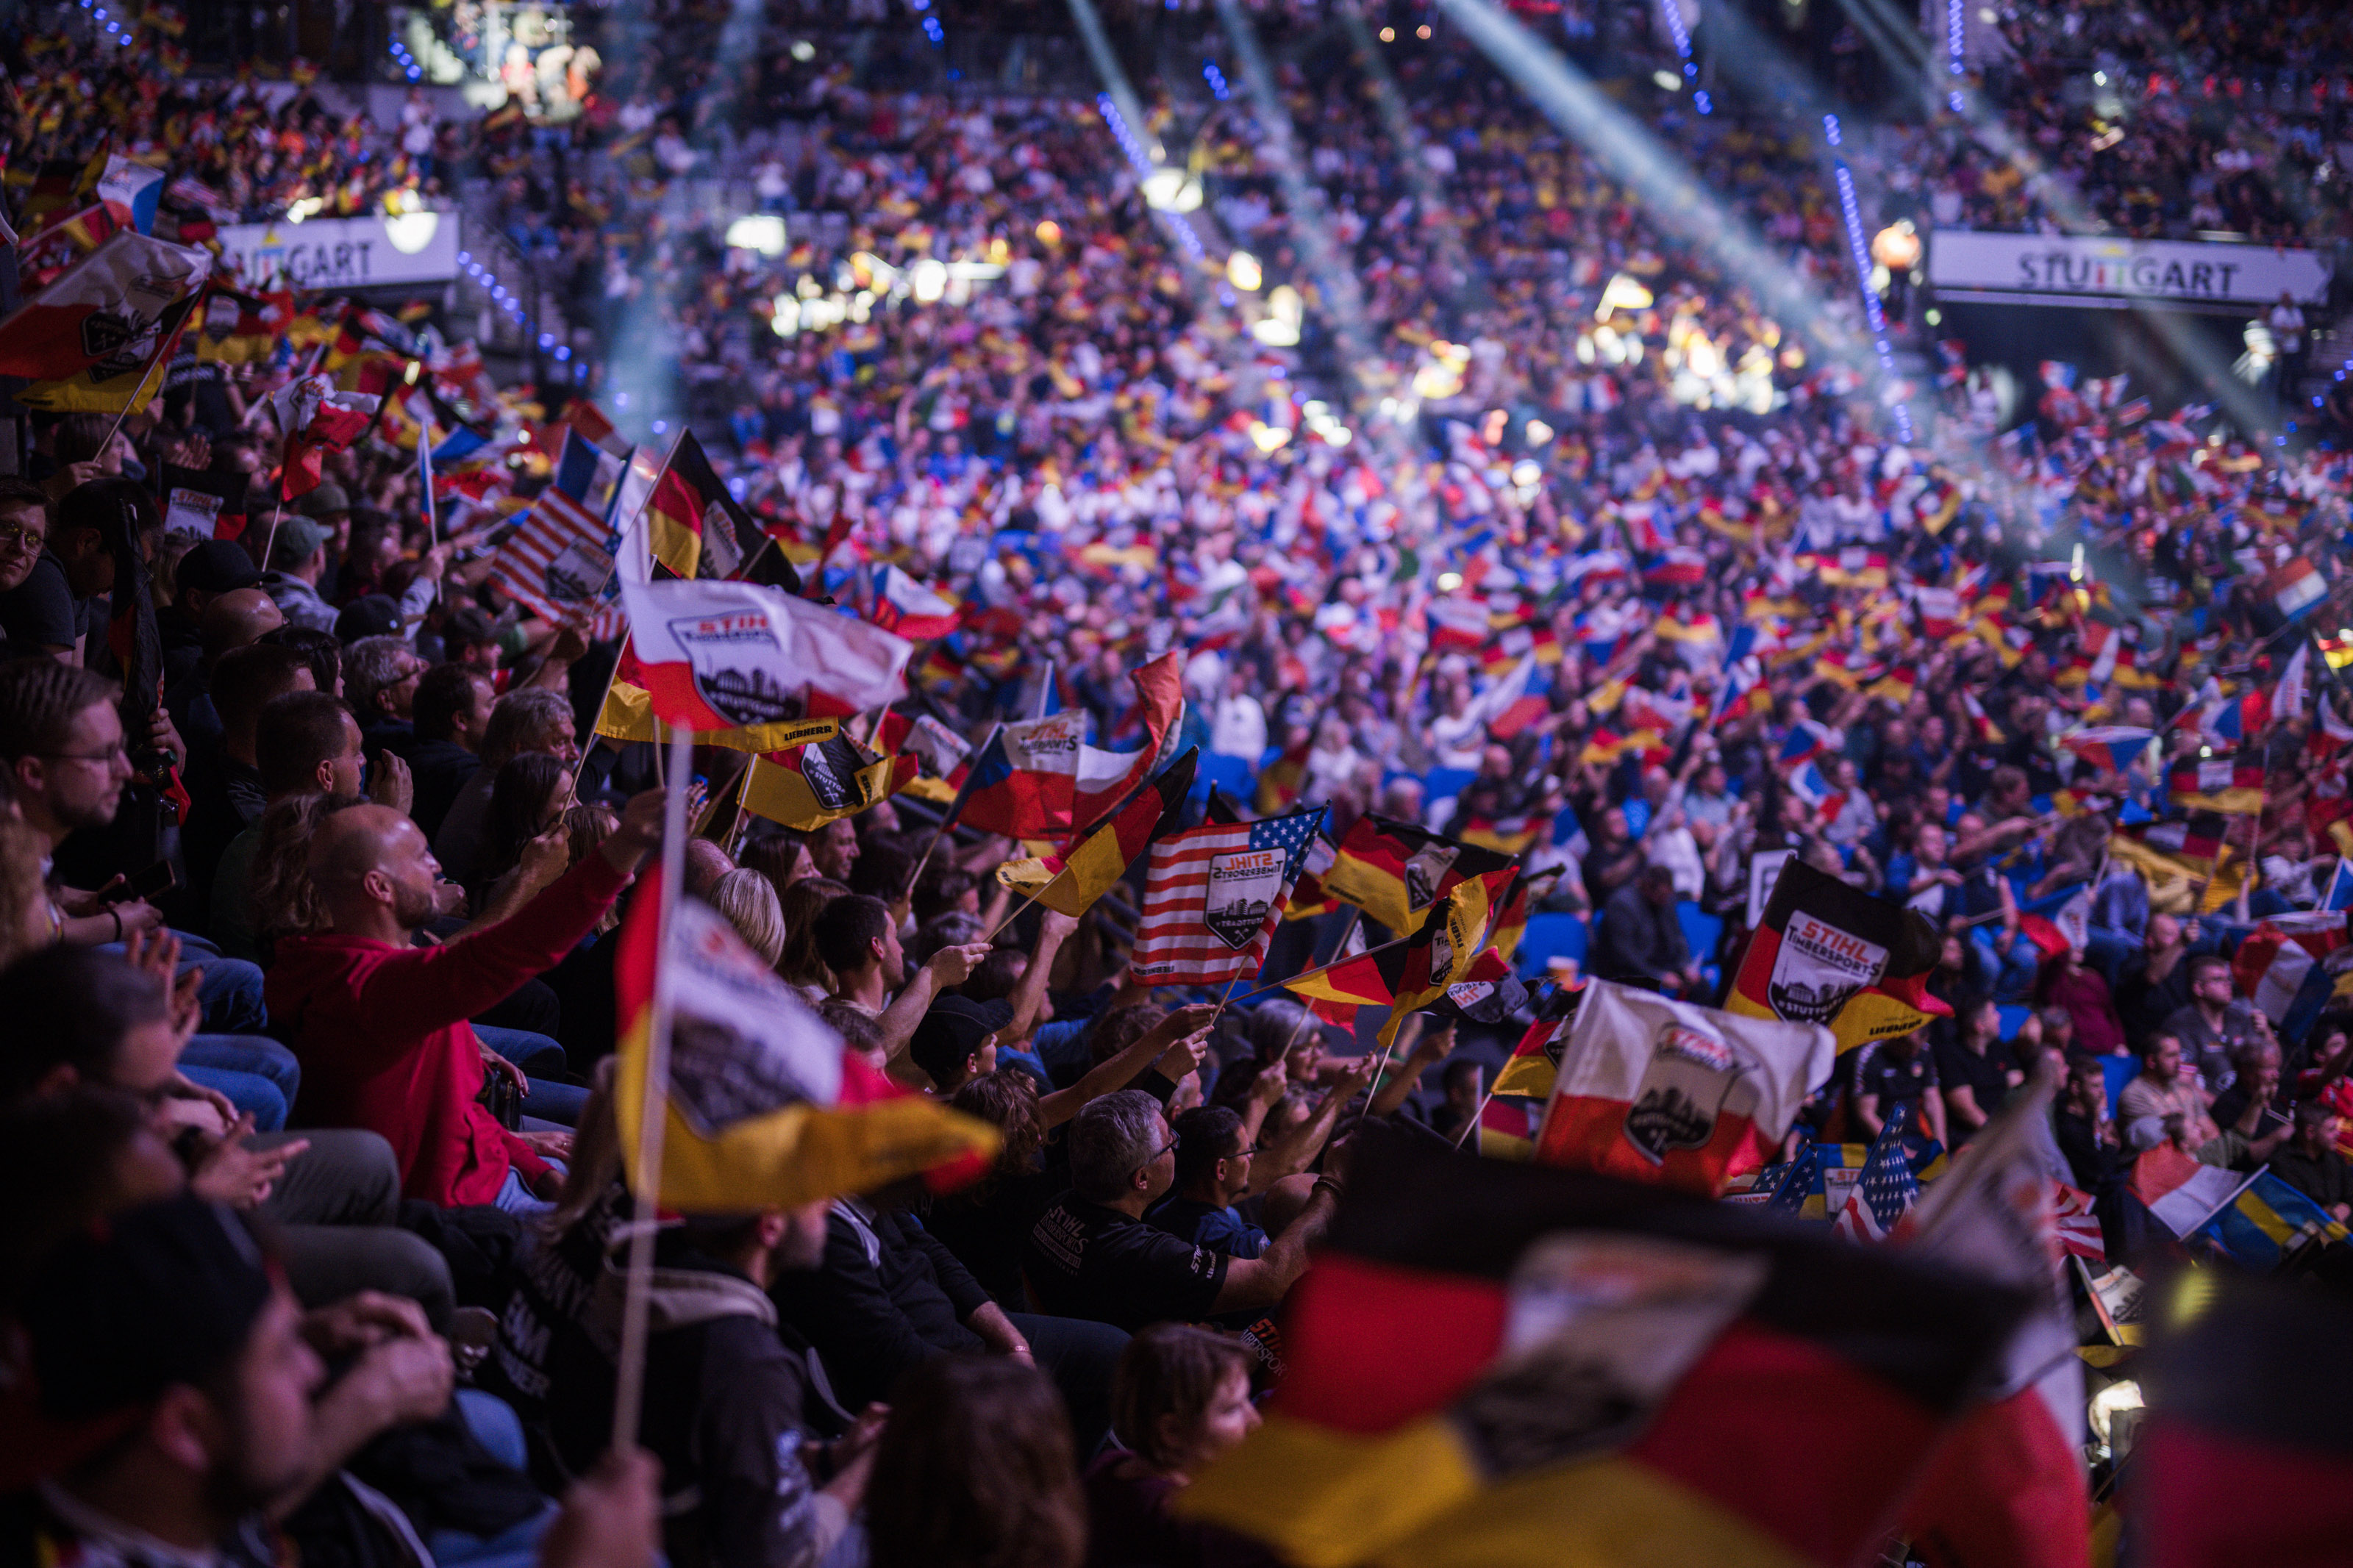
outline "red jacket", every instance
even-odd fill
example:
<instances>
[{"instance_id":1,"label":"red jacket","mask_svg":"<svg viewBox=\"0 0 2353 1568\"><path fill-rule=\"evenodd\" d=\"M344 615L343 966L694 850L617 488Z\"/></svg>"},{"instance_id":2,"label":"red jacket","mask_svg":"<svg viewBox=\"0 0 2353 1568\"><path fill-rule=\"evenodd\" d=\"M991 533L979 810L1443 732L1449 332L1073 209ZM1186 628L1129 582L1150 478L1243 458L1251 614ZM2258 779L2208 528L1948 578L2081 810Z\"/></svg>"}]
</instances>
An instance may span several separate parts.
<instances>
[{"instance_id":1,"label":"red jacket","mask_svg":"<svg viewBox=\"0 0 2353 1568\"><path fill-rule=\"evenodd\" d=\"M504 921L448 945L405 948L333 933L281 940L266 984L272 1019L287 1022L303 1073L301 1098L305 1119L319 1125L359 1127L376 1131L390 1142L401 1164L405 1195L446 1205L491 1204L512 1165L530 1182L548 1170L546 1163L476 1101L486 1077L479 1041L468 1018L501 1002L527 980L555 964L596 925L628 880L596 852Z\"/></svg>"}]
</instances>

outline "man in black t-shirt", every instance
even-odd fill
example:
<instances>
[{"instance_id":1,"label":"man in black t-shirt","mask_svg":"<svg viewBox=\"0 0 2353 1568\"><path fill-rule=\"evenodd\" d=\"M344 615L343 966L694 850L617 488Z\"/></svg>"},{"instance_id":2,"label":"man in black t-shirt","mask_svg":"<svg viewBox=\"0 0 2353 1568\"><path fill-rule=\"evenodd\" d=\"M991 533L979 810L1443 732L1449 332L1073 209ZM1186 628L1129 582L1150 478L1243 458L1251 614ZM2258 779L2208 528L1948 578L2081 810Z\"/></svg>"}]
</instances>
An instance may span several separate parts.
<instances>
[{"instance_id":1,"label":"man in black t-shirt","mask_svg":"<svg viewBox=\"0 0 2353 1568\"><path fill-rule=\"evenodd\" d=\"M1144 1222L1144 1212L1174 1186L1176 1139L1157 1100L1139 1090L1123 1090L1092 1101L1078 1116L1069 1135L1072 1186L1039 1218L1024 1249L1026 1279L1043 1310L1055 1315L1095 1319L1133 1331L1155 1321L1192 1320L1275 1304L1304 1269L1308 1247L1322 1235L1336 1203L1341 1183L1330 1175L1318 1180L1304 1210L1258 1258L1234 1258L1193 1245Z\"/></svg>"},{"instance_id":2,"label":"man in black t-shirt","mask_svg":"<svg viewBox=\"0 0 2353 1568\"><path fill-rule=\"evenodd\" d=\"M1910 1103L1914 1109L1913 1127L1923 1130L1940 1142L1947 1142L1947 1130L1936 1064L1919 1032L1862 1046L1855 1054L1853 1114L1862 1134L1875 1139L1898 1103Z\"/></svg>"}]
</instances>

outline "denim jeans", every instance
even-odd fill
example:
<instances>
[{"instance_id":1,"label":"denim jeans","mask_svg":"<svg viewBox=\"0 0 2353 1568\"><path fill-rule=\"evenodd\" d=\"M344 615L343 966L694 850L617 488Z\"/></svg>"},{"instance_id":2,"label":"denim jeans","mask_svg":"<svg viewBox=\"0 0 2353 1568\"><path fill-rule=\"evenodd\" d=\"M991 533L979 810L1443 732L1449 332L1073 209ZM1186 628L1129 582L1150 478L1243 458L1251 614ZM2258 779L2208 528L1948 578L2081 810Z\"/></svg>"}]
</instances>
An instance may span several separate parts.
<instances>
[{"instance_id":1,"label":"denim jeans","mask_svg":"<svg viewBox=\"0 0 2353 1568\"><path fill-rule=\"evenodd\" d=\"M561 1044L543 1034L476 1023L472 1026L479 1039L485 1046L522 1070L529 1084L523 1109L528 1115L568 1127L575 1127L589 1095L586 1089L561 1081L560 1076L567 1070L567 1058Z\"/></svg>"},{"instance_id":2,"label":"denim jeans","mask_svg":"<svg viewBox=\"0 0 2353 1568\"><path fill-rule=\"evenodd\" d=\"M252 1112L258 1131L274 1131L285 1127L301 1081L301 1068L290 1049L263 1036L198 1035L192 1037L179 1057L178 1067L193 1080L226 1095L239 1110Z\"/></svg>"}]
</instances>

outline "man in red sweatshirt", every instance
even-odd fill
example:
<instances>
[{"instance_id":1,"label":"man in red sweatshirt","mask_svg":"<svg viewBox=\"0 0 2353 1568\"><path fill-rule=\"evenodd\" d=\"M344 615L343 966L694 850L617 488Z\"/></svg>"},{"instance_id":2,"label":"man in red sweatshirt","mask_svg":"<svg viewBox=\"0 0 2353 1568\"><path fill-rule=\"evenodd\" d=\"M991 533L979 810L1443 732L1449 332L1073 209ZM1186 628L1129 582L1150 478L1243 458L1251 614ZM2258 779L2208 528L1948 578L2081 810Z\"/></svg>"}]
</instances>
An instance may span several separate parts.
<instances>
[{"instance_id":1,"label":"man in red sweatshirt","mask_svg":"<svg viewBox=\"0 0 2353 1568\"><path fill-rule=\"evenodd\" d=\"M406 1195L446 1205L490 1204L526 1211L554 1196L562 1177L546 1156L565 1151L567 1134L508 1132L478 1100L485 1079L484 1050L468 1021L559 961L599 921L659 840L663 795L651 790L628 801L618 827L601 846L507 920L445 945L416 946L416 936L432 914L438 868L423 833L409 817L384 806L360 805L327 816L311 847L310 868L328 931L280 941L266 993L272 1017L292 1026L292 1047L303 1064L303 1110L321 1125L364 1127L386 1138L400 1162Z\"/></svg>"}]
</instances>

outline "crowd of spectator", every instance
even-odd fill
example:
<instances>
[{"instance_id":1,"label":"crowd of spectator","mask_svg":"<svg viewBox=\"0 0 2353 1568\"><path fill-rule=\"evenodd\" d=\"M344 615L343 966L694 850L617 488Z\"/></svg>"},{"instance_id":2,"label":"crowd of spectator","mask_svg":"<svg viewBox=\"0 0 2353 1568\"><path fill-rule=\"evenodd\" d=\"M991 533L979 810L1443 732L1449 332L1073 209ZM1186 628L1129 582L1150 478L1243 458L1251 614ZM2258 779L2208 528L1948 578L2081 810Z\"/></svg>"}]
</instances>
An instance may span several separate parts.
<instances>
[{"instance_id":1,"label":"crowd of spectator","mask_svg":"<svg viewBox=\"0 0 2353 1568\"><path fill-rule=\"evenodd\" d=\"M1834 330L1785 321L1467 53L1274 73L1287 127L1229 92L1147 82L1141 124L1088 100L993 103L876 90L777 32L724 69L717 24L680 11L554 131L584 156L557 184L541 125L361 127L320 105L42 53L16 90L20 139L46 157L163 150L242 213L318 195L345 212L501 161L522 247L565 260L603 345L597 405L691 422L816 593L869 611L886 564L955 598L961 623L916 668L921 705L967 739L1058 702L1121 740L1147 658L1183 653L1186 744L1246 814L1323 805L1335 840L1369 812L1508 851L1585 954L1524 967L1716 1000L1746 938L1755 858L1782 850L1936 922L1937 1023L1845 1055L1791 1137L1868 1143L1898 1111L1959 1149L2045 1068L2066 1075L2048 1137L2051 1175L2090 1195L2118 1260L2158 1242L2128 1198L2137 1157L2167 1145L2206 1165L2273 1172L2344 1221L2352 1013L2283 1005L2252 960L2337 912L2352 837L2344 457L2059 388L2004 438L1964 387L1918 390L1915 434L1839 353L1856 320L1846 235L1810 128L1672 110L1676 150L1818 297ZM421 1557L462 1563L1039 1564L1256 1562L1169 1503L1249 1431L1283 1360L1277 1313L1345 1194L1350 1133L1386 1121L1461 1144L1527 1016L1424 1028L1394 1059L1290 1001L1151 990L1131 975L1132 893L1077 918L1020 909L992 871L1024 851L902 797L804 834L721 808L689 847L688 884L871 1066L997 1128L1002 1150L976 1183L659 1225L639 1449L613 1458L621 1244L635 1224L611 1094L619 924L662 832L655 759L592 730L618 650L510 601L491 573L522 459L428 515L413 455L372 434L284 505L267 393L293 371L286 353L132 414L37 416L0 515L0 1311L15 1319L9 1531L131 1562ZM2331 219L2218 151L2295 128L2189 120L2156 207L2212 200L2245 232L2321 237ZM1951 128L1887 132L1862 164L1894 190L1971 170L1965 219L2039 223L2005 163ZM722 163L788 222L787 249L764 258L674 216L665 188ZM167 469L250 484L237 538L174 533L157 497ZM565 440L561 392L471 402L506 453ZM2211 818L2176 800L2175 768L2232 756L2260 800ZM1198 209L1153 210L1120 132L1202 183ZM1285 925L1265 984L1330 955L1356 914ZM2328 16L2295 9L2221 49L2331 48ZM2083 127L2055 115L2018 127L2070 171ZM2082 194L2125 227L2138 198L2102 174ZM2069 742L2117 728L2144 734L2126 754Z\"/></svg>"}]
</instances>

